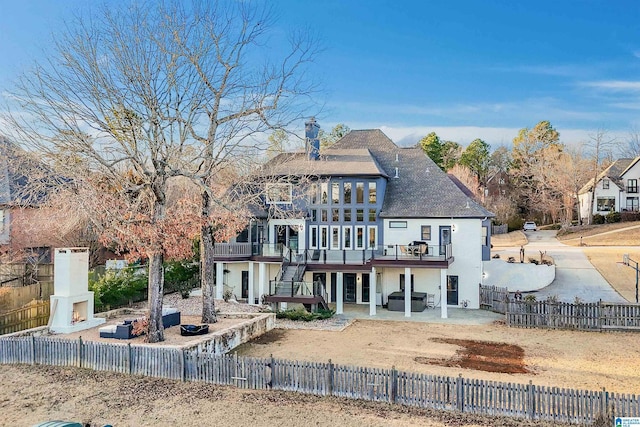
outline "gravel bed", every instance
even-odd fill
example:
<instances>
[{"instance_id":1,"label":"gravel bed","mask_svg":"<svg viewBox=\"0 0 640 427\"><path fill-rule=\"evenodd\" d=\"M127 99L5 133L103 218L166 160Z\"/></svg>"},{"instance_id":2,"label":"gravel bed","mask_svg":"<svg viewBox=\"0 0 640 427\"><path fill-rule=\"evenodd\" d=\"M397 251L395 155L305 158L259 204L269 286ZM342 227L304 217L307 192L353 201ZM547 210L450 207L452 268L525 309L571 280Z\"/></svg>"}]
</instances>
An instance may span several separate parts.
<instances>
[{"instance_id":1,"label":"gravel bed","mask_svg":"<svg viewBox=\"0 0 640 427\"><path fill-rule=\"evenodd\" d=\"M303 321L294 321L287 319L276 319L275 327L279 329L316 330L342 331L352 323L354 319L349 319L336 315L331 318L307 322ZM181 312L183 316L199 316L202 312L202 297L197 295L184 299L178 293L167 295L163 298L163 305L168 306L175 307ZM221 313L257 313L269 310L268 306L258 306L232 301L226 302L222 300L215 299L215 306L217 311Z\"/></svg>"}]
</instances>

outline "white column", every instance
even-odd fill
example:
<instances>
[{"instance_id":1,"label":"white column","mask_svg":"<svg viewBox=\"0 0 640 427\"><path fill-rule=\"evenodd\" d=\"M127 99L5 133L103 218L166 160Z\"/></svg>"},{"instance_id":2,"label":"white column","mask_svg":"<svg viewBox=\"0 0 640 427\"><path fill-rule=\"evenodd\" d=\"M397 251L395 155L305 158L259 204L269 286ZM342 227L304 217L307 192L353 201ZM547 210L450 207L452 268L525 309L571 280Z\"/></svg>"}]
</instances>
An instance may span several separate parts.
<instances>
[{"instance_id":1,"label":"white column","mask_svg":"<svg viewBox=\"0 0 640 427\"><path fill-rule=\"evenodd\" d=\"M216 299L223 299L223 290L224 286L223 282L224 280L224 263L220 262L216 262Z\"/></svg>"},{"instance_id":2,"label":"white column","mask_svg":"<svg viewBox=\"0 0 640 427\"><path fill-rule=\"evenodd\" d=\"M447 312L447 270L441 268L440 273L440 289L441 293L440 294L441 318L445 319L448 317Z\"/></svg>"},{"instance_id":3,"label":"white column","mask_svg":"<svg viewBox=\"0 0 640 427\"><path fill-rule=\"evenodd\" d=\"M343 314L343 272L339 272L335 275L337 276L336 297L336 314Z\"/></svg>"},{"instance_id":4,"label":"white column","mask_svg":"<svg viewBox=\"0 0 640 427\"><path fill-rule=\"evenodd\" d=\"M259 275L258 279L259 283L258 292L258 298L260 305L262 302L262 296L263 296L265 292L266 272L266 265L264 262L260 262L259 265Z\"/></svg>"},{"instance_id":5,"label":"white column","mask_svg":"<svg viewBox=\"0 0 640 427\"><path fill-rule=\"evenodd\" d=\"M377 276L375 267L372 267L370 278L369 302L369 306L370 316L376 316L376 301L377 291L376 293L377 285Z\"/></svg>"},{"instance_id":6,"label":"white column","mask_svg":"<svg viewBox=\"0 0 640 427\"><path fill-rule=\"evenodd\" d=\"M411 268L407 267L404 274L404 282L405 290L404 288L405 310L405 317L411 317Z\"/></svg>"},{"instance_id":7,"label":"white column","mask_svg":"<svg viewBox=\"0 0 640 427\"><path fill-rule=\"evenodd\" d=\"M248 277L248 298L250 306L255 304L254 287L254 262L249 262Z\"/></svg>"}]
</instances>

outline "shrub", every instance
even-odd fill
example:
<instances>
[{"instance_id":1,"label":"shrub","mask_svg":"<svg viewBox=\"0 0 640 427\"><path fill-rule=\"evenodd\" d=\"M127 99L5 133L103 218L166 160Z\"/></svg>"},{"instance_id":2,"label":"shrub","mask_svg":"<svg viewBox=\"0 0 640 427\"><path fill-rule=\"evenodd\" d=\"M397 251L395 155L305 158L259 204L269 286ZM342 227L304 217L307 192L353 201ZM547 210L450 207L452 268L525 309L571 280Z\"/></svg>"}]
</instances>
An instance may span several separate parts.
<instances>
[{"instance_id":1,"label":"shrub","mask_svg":"<svg viewBox=\"0 0 640 427\"><path fill-rule=\"evenodd\" d=\"M106 270L105 274L97 278L91 274L89 280L89 290L94 292L95 312L106 311L111 309L128 305L133 302L141 301L147 298L146 294L148 283L148 277L146 269L140 269L129 267L120 270Z\"/></svg>"},{"instance_id":2,"label":"shrub","mask_svg":"<svg viewBox=\"0 0 640 427\"><path fill-rule=\"evenodd\" d=\"M624 222L636 221L640 221L640 212L622 212L621 215L621 221Z\"/></svg>"},{"instance_id":3,"label":"shrub","mask_svg":"<svg viewBox=\"0 0 640 427\"><path fill-rule=\"evenodd\" d=\"M284 318L295 321L310 321L326 319L332 317L336 312L332 310L326 310L318 309L315 313L311 313L302 308L298 308L296 309L291 309L278 311L276 314L276 318Z\"/></svg>"},{"instance_id":4,"label":"shrub","mask_svg":"<svg viewBox=\"0 0 640 427\"><path fill-rule=\"evenodd\" d=\"M618 212L612 211L606 215L606 223L616 223L621 221L621 216L620 212Z\"/></svg>"},{"instance_id":5,"label":"shrub","mask_svg":"<svg viewBox=\"0 0 640 427\"><path fill-rule=\"evenodd\" d=\"M188 298L190 291L199 286L199 266L198 262L193 262L189 260L183 261L170 261L165 263L164 284L164 293L180 292L183 298Z\"/></svg>"},{"instance_id":6,"label":"shrub","mask_svg":"<svg viewBox=\"0 0 640 427\"><path fill-rule=\"evenodd\" d=\"M508 225L508 231L522 230L524 224L524 220L522 218L518 217L510 217L507 223Z\"/></svg>"},{"instance_id":7,"label":"shrub","mask_svg":"<svg viewBox=\"0 0 640 427\"><path fill-rule=\"evenodd\" d=\"M526 302L533 303L537 301L536 296L532 294L528 294L522 299Z\"/></svg>"},{"instance_id":8,"label":"shrub","mask_svg":"<svg viewBox=\"0 0 640 427\"><path fill-rule=\"evenodd\" d=\"M605 222L605 217L600 214L594 214L593 217L593 223L596 224L604 224Z\"/></svg>"}]
</instances>

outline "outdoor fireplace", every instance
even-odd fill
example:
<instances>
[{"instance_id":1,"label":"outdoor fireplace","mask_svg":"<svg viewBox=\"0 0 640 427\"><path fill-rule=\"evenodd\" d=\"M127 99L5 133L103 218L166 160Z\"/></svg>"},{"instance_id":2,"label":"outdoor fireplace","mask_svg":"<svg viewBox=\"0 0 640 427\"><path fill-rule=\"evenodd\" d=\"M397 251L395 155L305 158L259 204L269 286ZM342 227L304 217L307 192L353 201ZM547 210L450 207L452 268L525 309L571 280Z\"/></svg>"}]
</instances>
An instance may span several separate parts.
<instances>
[{"instance_id":1,"label":"outdoor fireplace","mask_svg":"<svg viewBox=\"0 0 640 427\"><path fill-rule=\"evenodd\" d=\"M91 328L106 322L104 318L94 318L94 293L88 291L88 263L89 253L88 248L59 248L55 250L54 267L54 294L50 298L50 309L51 313L49 323L50 331L57 333L69 333Z\"/></svg>"}]
</instances>

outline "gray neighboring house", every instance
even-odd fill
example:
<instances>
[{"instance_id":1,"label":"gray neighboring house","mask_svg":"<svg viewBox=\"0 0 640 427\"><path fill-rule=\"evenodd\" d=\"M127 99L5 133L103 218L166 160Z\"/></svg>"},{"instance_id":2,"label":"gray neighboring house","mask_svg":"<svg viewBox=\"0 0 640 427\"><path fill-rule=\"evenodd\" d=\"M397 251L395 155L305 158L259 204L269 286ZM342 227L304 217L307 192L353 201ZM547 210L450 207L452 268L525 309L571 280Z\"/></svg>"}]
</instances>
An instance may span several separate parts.
<instances>
[{"instance_id":1,"label":"gray neighboring house","mask_svg":"<svg viewBox=\"0 0 640 427\"><path fill-rule=\"evenodd\" d=\"M354 130L320 154L317 137L319 127L313 119L306 124L307 153L283 153L264 165L270 179L261 180L257 174L256 183L266 188L263 214L256 216L242 235L228 243L216 243L216 283L224 283L215 290L220 298L224 288L251 302L265 301L276 304L301 303L309 306L335 303L337 313L343 312L344 304L368 305L371 317L382 307L404 311L406 317L424 301L434 308L439 307L442 317L447 317L447 307L479 308L479 285L483 280L483 261L490 261L490 220L494 215L462 191L419 147L399 147L380 130ZM289 208L293 215L278 218L267 214L270 205L277 205L281 208ZM310 178L301 189L296 182L296 175Z\"/></svg>"}]
</instances>

